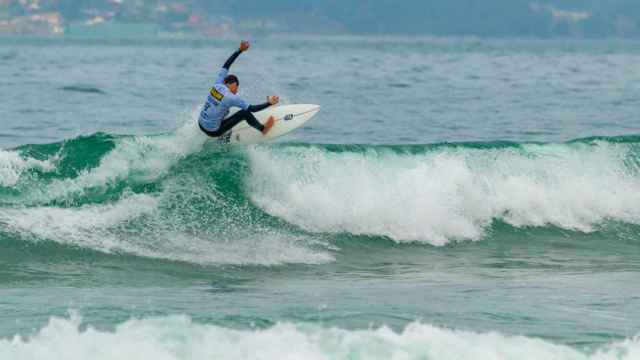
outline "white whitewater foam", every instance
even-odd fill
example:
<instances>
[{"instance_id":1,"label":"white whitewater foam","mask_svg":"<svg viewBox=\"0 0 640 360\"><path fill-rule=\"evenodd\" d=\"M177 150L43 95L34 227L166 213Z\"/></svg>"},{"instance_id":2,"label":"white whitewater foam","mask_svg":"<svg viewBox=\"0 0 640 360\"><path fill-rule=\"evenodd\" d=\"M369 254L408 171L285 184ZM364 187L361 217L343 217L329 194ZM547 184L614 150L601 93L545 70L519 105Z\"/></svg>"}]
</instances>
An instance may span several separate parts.
<instances>
[{"instance_id":1,"label":"white whitewater foam","mask_svg":"<svg viewBox=\"0 0 640 360\"><path fill-rule=\"evenodd\" d=\"M114 360L129 359L134 360L231 359L303 359L307 360L318 359L431 359L435 360L458 359L519 360L535 359L556 360L630 360L640 358L640 337L608 345L588 354L567 346L555 344L538 339L519 336L505 336L498 333L479 333L443 329L420 323L409 324L402 332L395 332L386 327L366 330L346 330L307 324L279 324L265 330L237 330L216 326L195 323L185 316L172 316L143 320L133 319L118 325L114 331L100 331L90 326L80 331L81 319L75 314L69 319L51 318L48 324L32 336L25 338L17 335L12 338L0 339L0 358L15 360L87 360Z\"/></svg>"},{"instance_id":2,"label":"white whitewater foam","mask_svg":"<svg viewBox=\"0 0 640 360\"><path fill-rule=\"evenodd\" d=\"M24 172L32 169L36 169L47 172L55 170L55 166L54 163L56 159L55 157L47 160L38 160L33 158L23 157L18 151L10 151L0 150L0 186L4 186L7 187L16 185Z\"/></svg>"},{"instance_id":3,"label":"white whitewater foam","mask_svg":"<svg viewBox=\"0 0 640 360\"><path fill-rule=\"evenodd\" d=\"M95 205L86 205L76 208L39 207L25 208L0 208L0 224L24 235L31 235L39 239L53 240L62 243L107 252L118 251L137 252L116 238L111 230L143 215L155 212L159 201L152 196L141 194L128 196L118 202Z\"/></svg>"},{"instance_id":4,"label":"white whitewater foam","mask_svg":"<svg viewBox=\"0 0 640 360\"><path fill-rule=\"evenodd\" d=\"M253 202L269 213L311 231L386 236L397 241L420 241L439 246L457 240L479 240L493 220L499 219L517 227L554 225L564 229L589 232L608 219L638 224L640 220L640 177L624 165L629 149L627 145L601 142L596 145L580 144L558 145L527 145L522 149L441 149L425 154L410 154L381 149L364 152L331 152L317 147L305 148L300 147L278 148L261 147L249 149L251 173L247 186Z\"/></svg>"}]
</instances>

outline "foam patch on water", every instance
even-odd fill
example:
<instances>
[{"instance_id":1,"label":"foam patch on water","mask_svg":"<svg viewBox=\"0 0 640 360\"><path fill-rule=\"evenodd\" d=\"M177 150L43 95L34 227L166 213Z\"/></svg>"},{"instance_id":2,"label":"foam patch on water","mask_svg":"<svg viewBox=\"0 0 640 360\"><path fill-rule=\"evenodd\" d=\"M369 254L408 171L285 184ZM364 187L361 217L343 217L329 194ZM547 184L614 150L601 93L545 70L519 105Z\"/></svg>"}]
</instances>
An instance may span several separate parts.
<instances>
[{"instance_id":1,"label":"foam patch on water","mask_svg":"<svg viewBox=\"0 0 640 360\"><path fill-rule=\"evenodd\" d=\"M276 232L263 231L250 234L245 234L224 239L216 236L211 237L206 235L195 236L182 233L163 233L160 237L163 243L147 257L162 258L206 265L253 265L270 266L290 264L321 264L331 262L335 260L331 254L323 250L316 250L308 247L308 242L302 237Z\"/></svg>"},{"instance_id":2,"label":"foam patch on water","mask_svg":"<svg viewBox=\"0 0 640 360\"><path fill-rule=\"evenodd\" d=\"M162 197L143 194L131 194L118 201L111 203L86 205L75 208L41 207L0 209L0 226L20 234L20 238L35 241L48 240L71 246L108 253L123 253L151 258L172 260L207 265L231 264L238 265L279 265L293 263L316 264L330 262L335 259L326 251L310 249L303 238L270 230L257 229L247 226L251 231L240 233L230 229L228 237L205 233L195 234L182 229L193 225L173 222L161 213Z\"/></svg>"},{"instance_id":3,"label":"foam patch on water","mask_svg":"<svg viewBox=\"0 0 640 360\"><path fill-rule=\"evenodd\" d=\"M331 152L318 147L262 147L249 149L251 172L247 185L252 201L269 213L311 231L336 233L340 232L384 236L399 241L419 241L440 245L459 240L479 240L495 218L517 227L553 225L565 229L591 233L607 219L640 224L640 175L627 164L629 145L602 142L597 144L527 145L522 148L476 150L467 148L443 148L422 154L412 154L375 148L364 152Z\"/></svg>"},{"instance_id":4,"label":"foam patch on water","mask_svg":"<svg viewBox=\"0 0 640 360\"><path fill-rule=\"evenodd\" d=\"M81 331L81 319L74 315L70 319L52 318L46 326L30 337L16 336L0 340L0 358L16 360L86 360L138 359L169 360L194 359L324 359L430 359L439 360L453 359L540 360L628 360L640 358L640 337L610 344L589 353L579 351L571 347L522 336L507 336L496 333L479 333L443 329L420 323L409 324L402 332L395 332L386 327L366 330L346 330L307 324L279 324L265 330L236 330L223 327L196 323L185 316L174 316L152 319L133 319L120 324L112 331L102 331L89 326Z\"/></svg>"},{"instance_id":5,"label":"foam patch on water","mask_svg":"<svg viewBox=\"0 0 640 360\"><path fill-rule=\"evenodd\" d=\"M6 186L4 187L14 186L17 184L23 174L28 171L34 169L47 172L55 170L55 159L43 160L38 160L33 158L21 156L19 152L13 151L8 151L0 150L0 186Z\"/></svg>"}]
</instances>

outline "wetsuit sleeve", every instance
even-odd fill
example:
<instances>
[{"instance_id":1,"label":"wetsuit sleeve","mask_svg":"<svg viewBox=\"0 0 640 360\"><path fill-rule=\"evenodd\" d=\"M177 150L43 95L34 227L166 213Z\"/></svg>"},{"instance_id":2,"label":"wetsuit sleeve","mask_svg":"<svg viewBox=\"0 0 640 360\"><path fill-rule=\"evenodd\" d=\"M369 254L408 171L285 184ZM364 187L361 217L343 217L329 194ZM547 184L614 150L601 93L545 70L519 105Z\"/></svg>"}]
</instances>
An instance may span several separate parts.
<instances>
[{"instance_id":1,"label":"wetsuit sleeve","mask_svg":"<svg viewBox=\"0 0 640 360\"><path fill-rule=\"evenodd\" d=\"M224 82L224 78L228 75L228 72L230 67L240 54L242 52L238 49L229 57L223 65L223 67L219 70L217 78L215 84L220 84Z\"/></svg>"},{"instance_id":2,"label":"wetsuit sleeve","mask_svg":"<svg viewBox=\"0 0 640 360\"><path fill-rule=\"evenodd\" d=\"M251 105L246 109L249 110L251 112L258 112L267 108L272 105L268 102L265 103L256 105Z\"/></svg>"},{"instance_id":3,"label":"wetsuit sleeve","mask_svg":"<svg viewBox=\"0 0 640 360\"><path fill-rule=\"evenodd\" d=\"M224 62L223 68L229 70L229 69L233 63L241 53L241 50L238 49L229 57L225 63Z\"/></svg>"}]
</instances>

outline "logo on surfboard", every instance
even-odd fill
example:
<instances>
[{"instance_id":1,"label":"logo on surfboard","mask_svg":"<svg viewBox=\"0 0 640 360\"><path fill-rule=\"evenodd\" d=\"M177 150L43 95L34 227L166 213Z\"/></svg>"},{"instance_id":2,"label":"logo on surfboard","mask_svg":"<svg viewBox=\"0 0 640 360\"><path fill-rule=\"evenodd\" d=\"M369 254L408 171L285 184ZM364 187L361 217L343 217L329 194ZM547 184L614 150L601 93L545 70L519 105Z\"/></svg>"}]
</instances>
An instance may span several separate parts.
<instances>
[{"instance_id":1,"label":"logo on surfboard","mask_svg":"<svg viewBox=\"0 0 640 360\"><path fill-rule=\"evenodd\" d=\"M283 119L286 121L292 120L294 117L294 115L292 114L289 114L285 115Z\"/></svg>"}]
</instances>

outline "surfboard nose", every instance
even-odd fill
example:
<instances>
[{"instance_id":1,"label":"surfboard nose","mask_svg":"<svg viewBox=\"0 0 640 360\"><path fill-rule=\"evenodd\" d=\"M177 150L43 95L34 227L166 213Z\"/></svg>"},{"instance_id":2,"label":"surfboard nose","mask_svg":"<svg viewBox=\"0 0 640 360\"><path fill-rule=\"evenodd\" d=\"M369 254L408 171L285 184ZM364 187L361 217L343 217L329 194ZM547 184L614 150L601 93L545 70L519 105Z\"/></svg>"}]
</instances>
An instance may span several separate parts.
<instances>
[{"instance_id":1,"label":"surfboard nose","mask_svg":"<svg viewBox=\"0 0 640 360\"><path fill-rule=\"evenodd\" d=\"M318 112L320 111L321 107L320 105L309 104L312 106L313 106L312 111L314 115Z\"/></svg>"},{"instance_id":2,"label":"surfboard nose","mask_svg":"<svg viewBox=\"0 0 640 360\"><path fill-rule=\"evenodd\" d=\"M301 106L303 106L307 108L307 110L303 112L307 113L312 114L311 116L315 115L316 113L320 111L321 107L320 105L314 104L301 104Z\"/></svg>"}]
</instances>

